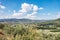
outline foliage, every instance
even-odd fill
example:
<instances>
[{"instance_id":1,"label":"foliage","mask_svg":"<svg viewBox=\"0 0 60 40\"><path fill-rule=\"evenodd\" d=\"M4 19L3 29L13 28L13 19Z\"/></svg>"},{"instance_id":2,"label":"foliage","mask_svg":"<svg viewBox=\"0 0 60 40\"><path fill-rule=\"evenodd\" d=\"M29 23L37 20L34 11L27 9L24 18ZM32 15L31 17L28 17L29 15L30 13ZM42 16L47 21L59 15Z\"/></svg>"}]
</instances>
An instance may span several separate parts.
<instances>
[{"instance_id":1,"label":"foliage","mask_svg":"<svg viewBox=\"0 0 60 40\"><path fill-rule=\"evenodd\" d=\"M2 24L0 24L1 25L1 28L4 31L4 35L0 38L0 40L60 40L60 32L57 32L59 30L57 29L58 27L54 25L48 25L48 26L46 25L45 26L40 25L39 23L35 24L35 23L30 23L30 24L3 24L3 25ZM0 37L2 34L0 34ZM38 28L40 28L39 30ZM44 28L46 28L44 29ZM6 37L4 38L4 37ZM43 24L44 25L44 24ZM4 25L4 26L3 25ZM3 27L2 26L3 26Z\"/></svg>"},{"instance_id":2,"label":"foliage","mask_svg":"<svg viewBox=\"0 0 60 40\"><path fill-rule=\"evenodd\" d=\"M3 29L5 25L4 24L0 24L0 29Z\"/></svg>"}]
</instances>

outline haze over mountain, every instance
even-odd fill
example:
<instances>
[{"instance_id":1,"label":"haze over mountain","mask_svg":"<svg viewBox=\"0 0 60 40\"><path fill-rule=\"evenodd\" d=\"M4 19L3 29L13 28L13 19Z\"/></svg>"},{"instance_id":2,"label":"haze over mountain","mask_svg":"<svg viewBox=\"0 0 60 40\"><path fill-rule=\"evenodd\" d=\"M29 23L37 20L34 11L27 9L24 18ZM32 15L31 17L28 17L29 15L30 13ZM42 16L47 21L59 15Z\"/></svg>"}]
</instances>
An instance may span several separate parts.
<instances>
[{"instance_id":1,"label":"haze over mountain","mask_svg":"<svg viewBox=\"0 0 60 40\"><path fill-rule=\"evenodd\" d=\"M51 22L60 22L60 18L52 20L37 20L25 19L26 18L21 19L12 18L8 19L0 19L0 22L19 22L26 23L37 22L37 23L42 22L48 22L46 21Z\"/></svg>"},{"instance_id":2,"label":"haze over mountain","mask_svg":"<svg viewBox=\"0 0 60 40\"><path fill-rule=\"evenodd\" d=\"M36 22L44 22L48 20L37 20L25 19L20 19L12 18L10 19L0 19L0 22L22 22L23 24L23 22L27 23Z\"/></svg>"}]
</instances>

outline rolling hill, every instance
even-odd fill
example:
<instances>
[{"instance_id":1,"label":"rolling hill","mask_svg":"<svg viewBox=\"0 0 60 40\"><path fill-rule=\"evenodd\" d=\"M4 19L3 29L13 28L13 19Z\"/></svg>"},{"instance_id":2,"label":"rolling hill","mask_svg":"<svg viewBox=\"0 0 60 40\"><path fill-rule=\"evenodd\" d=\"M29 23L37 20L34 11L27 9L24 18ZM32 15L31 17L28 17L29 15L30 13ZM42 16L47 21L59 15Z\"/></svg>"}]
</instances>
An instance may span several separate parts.
<instances>
[{"instance_id":1,"label":"rolling hill","mask_svg":"<svg viewBox=\"0 0 60 40\"><path fill-rule=\"evenodd\" d=\"M18 19L14 18L12 19L0 19L0 22L16 22L27 23L31 23L35 22L39 23L40 22L44 22L48 20L37 20L25 19Z\"/></svg>"}]
</instances>

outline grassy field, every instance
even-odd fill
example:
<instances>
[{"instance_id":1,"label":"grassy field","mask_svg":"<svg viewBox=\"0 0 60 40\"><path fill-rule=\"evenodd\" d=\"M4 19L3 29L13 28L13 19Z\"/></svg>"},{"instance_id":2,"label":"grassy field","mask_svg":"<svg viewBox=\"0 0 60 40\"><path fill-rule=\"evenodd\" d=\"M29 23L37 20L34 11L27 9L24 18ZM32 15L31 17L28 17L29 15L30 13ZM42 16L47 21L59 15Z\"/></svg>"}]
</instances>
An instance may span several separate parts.
<instances>
[{"instance_id":1,"label":"grassy field","mask_svg":"<svg viewBox=\"0 0 60 40\"><path fill-rule=\"evenodd\" d=\"M57 26L53 25L49 25L45 23L46 24L36 23L23 23L25 24L21 23L14 24L12 23L0 23L0 40L60 40L60 30Z\"/></svg>"}]
</instances>

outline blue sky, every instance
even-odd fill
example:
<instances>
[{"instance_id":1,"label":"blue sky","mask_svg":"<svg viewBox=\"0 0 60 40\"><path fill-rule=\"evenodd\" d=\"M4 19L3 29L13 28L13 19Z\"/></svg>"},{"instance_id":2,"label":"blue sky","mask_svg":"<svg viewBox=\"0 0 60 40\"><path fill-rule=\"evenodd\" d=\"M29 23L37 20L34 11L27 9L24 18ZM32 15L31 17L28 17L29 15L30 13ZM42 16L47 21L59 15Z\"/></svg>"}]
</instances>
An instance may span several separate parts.
<instances>
[{"instance_id":1,"label":"blue sky","mask_svg":"<svg viewBox=\"0 0 60 40\"><path fill-rule=\"evenodd\" d=\"M19 18L17 19L24 18L32 19L41 20L43 19L48 20L60 18L60 0L0 0L0 19L3 18Z\"/></svg>"}]
</instances>

